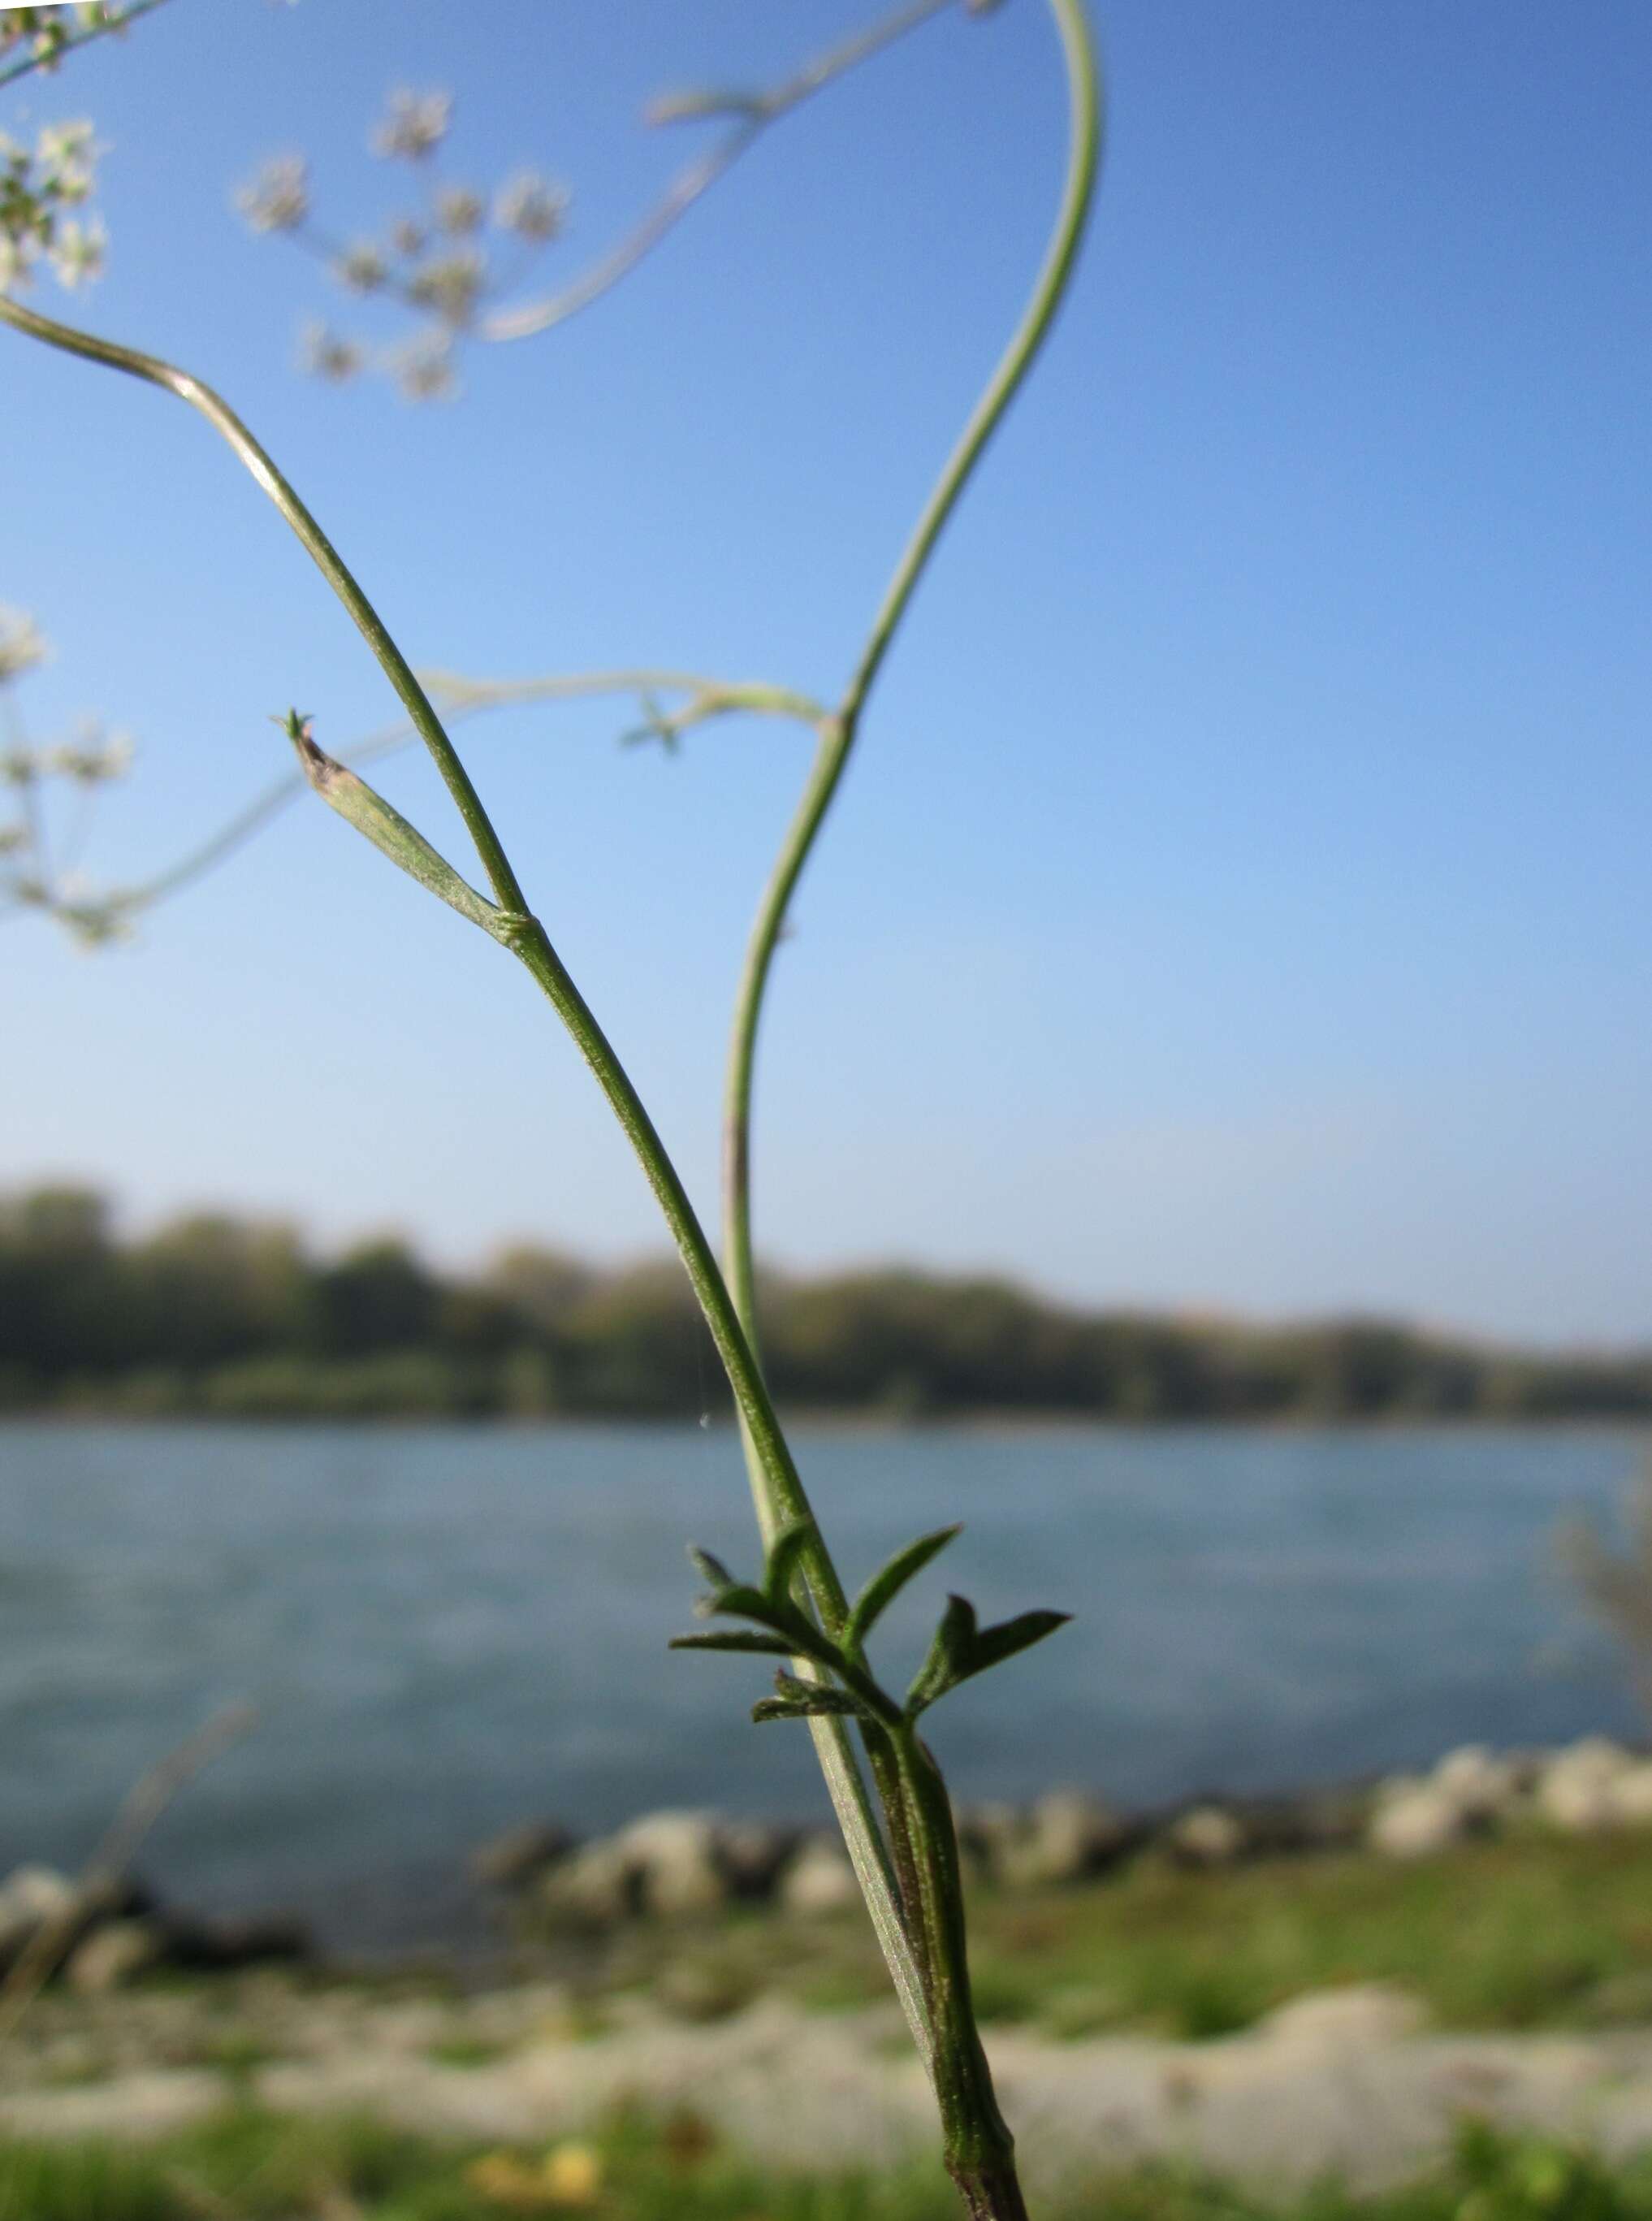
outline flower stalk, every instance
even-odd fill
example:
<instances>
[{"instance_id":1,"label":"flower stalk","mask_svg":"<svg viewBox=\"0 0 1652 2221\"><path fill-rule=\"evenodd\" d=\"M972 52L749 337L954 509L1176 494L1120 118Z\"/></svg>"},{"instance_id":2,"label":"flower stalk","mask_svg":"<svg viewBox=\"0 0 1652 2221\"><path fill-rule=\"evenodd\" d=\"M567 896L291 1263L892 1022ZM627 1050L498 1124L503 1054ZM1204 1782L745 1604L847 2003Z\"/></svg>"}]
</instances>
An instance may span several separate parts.
<instances>
[{"instance_id":1,"label":"flower stalk","mask_svg":"<svg viewBox=\"0 0 1652 2221\"><path fill-rule=\"evenodd\" d=\"M824 1542L765 1382L758 1354L751 1229L750 1126L758 1021L788 904L843 774L874 681L925 568L964 488L1048 334L1072 272L1093 192L1099 141L1098 76L1081 0L1048 0L1066 60L1071 109L1067 166L1055 228L1024 315L946 464L897 566L842 698L830 713L783 689L691 683L688 702L669 714L648 703L647 734L672 744L690 724L738 709L804 717L820 735L810 777L760 906L739 992L724 1109L724 1273L672 1161L623 1065L526 898L514 867L428 692L322 527L245 424L208 385L169 363L41 315L0 294L0 319L32 338L171 391L211 422L284 516L366 641L440 771L474 848L492 898L479 892L356 773L316 746L310 720L291 711L284 723L310 784L391 861L511 951L553 1005L625 1132L674 1240L733 1391L766 1555L763 1586L741 1586L712 1559L698 1561L712 1587L704 1609L750 1619L755 1630L685 1638L687 1647L763 1652L788 1661L757 1718L803 1718L811 1729L862 1889L940 2106L946 2163L973 2221L1027 2221L1009 2130L999 2112L971 2002L959 1849L946 1784L916 1722L951 1688L1053 1632L1064 1616L1041 1611L984 1630L965 1599L951 1598L923 1666L902 1703L878 1685L866 1657L866 1639L885 1605L957 1530L921 1538L889 1562L851 1605ZM921 0L771 107L777 114L867 52L936 10L944 0ZM848 1736L858 1726L882 1808L880 1831ZM761 126L748 114L735 135Z\"/></svg>"}]
</instances>

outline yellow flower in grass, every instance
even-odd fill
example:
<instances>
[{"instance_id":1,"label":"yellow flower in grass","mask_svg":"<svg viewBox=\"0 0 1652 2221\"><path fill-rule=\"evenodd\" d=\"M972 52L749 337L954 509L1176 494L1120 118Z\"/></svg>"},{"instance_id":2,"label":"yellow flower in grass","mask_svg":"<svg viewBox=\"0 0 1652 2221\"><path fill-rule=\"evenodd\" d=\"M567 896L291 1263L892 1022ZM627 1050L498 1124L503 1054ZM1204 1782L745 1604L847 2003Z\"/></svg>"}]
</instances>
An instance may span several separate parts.
<instances>
[{"instance_id":1,"label":"yellow flower in grass","mask_svg":"<svg viewBox=\"0 0 1652 2221\"><path fill-rule=\"evenodd\" d=\"M568 2140L552 2148L544 2162L543 2178L546 2190L553 2204L571 2208L589 2207L596 2203L603 2187L604 2168L600 2153L589 2143Z\"/></svg>"}]
</instances>

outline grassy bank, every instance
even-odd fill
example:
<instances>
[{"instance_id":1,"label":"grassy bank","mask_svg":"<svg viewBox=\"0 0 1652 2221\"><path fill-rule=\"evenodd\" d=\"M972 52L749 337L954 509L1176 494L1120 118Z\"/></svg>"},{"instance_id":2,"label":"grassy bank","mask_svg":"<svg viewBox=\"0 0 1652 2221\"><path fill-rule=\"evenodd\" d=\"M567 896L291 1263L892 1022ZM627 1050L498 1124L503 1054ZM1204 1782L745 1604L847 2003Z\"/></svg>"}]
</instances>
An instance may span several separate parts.
<instances>
[{"instance_id":1,"label":"grassy bank","mask_svg":"<svg viewBox=\"0 0 1652 2221\"><path fill-rule=\"evenodd\" d=\"M955 2221L955 2199L936 2168L892 2178L773 2176L723 2150L696 2118L683 2113L660 2125L623 2121L603 2135L544 2148L508 2149L441 2144L360 2122L299 2123L241 2111L186 2136L137 2151L91 2143L54 2147L0 2143L0 2221L498 2221L504 2214L589 2214L607 2221ZM1214 2179L1160 2166L1091 2177L1040 2199L1042 2221L1652 2221L1652 2161L1611 2168L1587 2152L1550 2141L1509 2141L1469 2127L1449 2160L1400 2188L1361 2196L1327 2182L1305 2195L1269 2199Z\"/></svg>"},{"instance_id":2,"label":"grassy bank","mask_svg":"<svg viewBox=\"0 0 1652 2221\"><path fill-rule=\"evenodd\" d=\"M1354 1982L1393 1983L1414 1993L1439 2027L1455 2029L1602 2028L1652 2023L1652 1833L1568 1838L1534 1832L1467 1845L1438 1858L1407 1863L1365 1851L1268 1860L1229 1870L1196 1873L1146 1859L1114 1878L1036 1894L975 1893L971 1917L975 1984L983 2017L1071 2036L1118 2030L1197 2040L1238 2031L1301 1993ZM716 2018L778 1987L822 2010L863 2004L886 1993L881 1962L858 1919L809 1922L754 1911L699 1931L645 1926L615 1941L590 1977L593 1991L643 1989L686 2017Z\"/></svg>"}]
</instances>

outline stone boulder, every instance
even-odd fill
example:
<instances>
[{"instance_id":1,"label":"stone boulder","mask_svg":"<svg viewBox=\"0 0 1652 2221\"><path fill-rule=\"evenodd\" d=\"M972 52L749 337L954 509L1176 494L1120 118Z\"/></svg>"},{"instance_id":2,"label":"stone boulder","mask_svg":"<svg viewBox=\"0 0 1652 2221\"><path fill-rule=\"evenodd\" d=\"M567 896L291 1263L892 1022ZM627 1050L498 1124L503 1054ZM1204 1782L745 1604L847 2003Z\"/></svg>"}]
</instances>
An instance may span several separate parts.
<instances>
[{"instance_id":1,"label":"stone boulder","mask_svg":"<svg viewBox=\"0 0 1652 2221\"><path fill-rule=\"evenodd\" d=\"M1230 1866L1241 1861L1251 1849L1249 1834L1241 1816L1230 1807L1208 1801L1180 1813L1164 1831L1161 1840L1164 1848L1179 1864L1205 1868Z\"/></svg>"},{"instance_id":2,"label":"stone boulder","mask_svg":"<svg viewBox=\"0 0 1652 2221\"><path fill-rule=\"evenodd\" d=\"M540 1874L568 1855L577 1846L577 1837L554 1819L519 1823L479 1847L467 1862L472 1878L483 1886L510 1891L527 1889Z\"/></svg>"},{"instance_id":3,"label":"stone boulder","mask_svg":"<svg viewBox=\"0 0 1652 2221\"><path fill-rule=\"evenodd\" d=\"M841 1912L861 1902L859 1886L846 1851L839 1839L822 1834L806 1837L785 1868L779 1880L779 1900L785 1911L806 1917L822 1917Z\"/></svg>"},{"instance_id":4,"label":"stone boulder","mask_svg":"<svg viewBox=\"0 0 1652 2221\"><path fill-rule=\"evenodd\" d=\"M153 1920L137 1918L112 1920L92 1930L73 1949L65 1968L65 1978L71 1987L86 1995L103 1995L124 1987L164 1962L167 1956L167 1939L162 1928Z\"/></svg>"},{"instance_id":5,"label":"stone boulder","mask_svg":"<svg viewBox=\"0 0 1652 2221\"><path fill-rule=\"evenodd\" d=\"M1605 1736L1590 1736L1556 1752L1542 1769L1536 1785L1536 1805L1545 1821L1563 1833L1593 1834L1623 1824L1624 1814L1618 1800L1621 1784L1636 1773L1640 1764L1626 1749Z\"/></svg>"},{"instance_id":6,"label":"stone boulder","mask_svg":"<svg viewBox=\"0 0 1652 2221\"><path fill-rule=\"evenodd\" d=\"M0 1887L0 1970L13 1963L42 1926L63 1923L66 1940L86 1915L76 1885L57 1871L37 1864L16 1868Z\"/></svg>"},{"instance_id":7,"label":"stone boulder","mask_svg":"<svg viewBox=\"0 0 1652 2221\"><path fill-rule=\"evenodd\" d=\"M1141 1830L1123 1820L1100 1800L1076 1790L1050 1792L1026 1810L1001 1803L967 1807L959 1819L960 1844L969 1868L999 1886L1013 1889L1065 1884L1099 1873L1122 1858L1140 1839Z\"/></svg>"},{"instance_id":8,"label":"stone boulder","mask_svg":"<svg viewBox=\"0 0 1652 2221\"><path fill-rule=\"evenodd\" d=\"M1467 1840L1476 1832L1480 1824L1461 1800L1431 1780L1396 1776L1381 1785L1374 1799L1367 1834L1370 1847L1392 1858L1412 1859L1434 1856Z\"/></svg>"}]
</instances>

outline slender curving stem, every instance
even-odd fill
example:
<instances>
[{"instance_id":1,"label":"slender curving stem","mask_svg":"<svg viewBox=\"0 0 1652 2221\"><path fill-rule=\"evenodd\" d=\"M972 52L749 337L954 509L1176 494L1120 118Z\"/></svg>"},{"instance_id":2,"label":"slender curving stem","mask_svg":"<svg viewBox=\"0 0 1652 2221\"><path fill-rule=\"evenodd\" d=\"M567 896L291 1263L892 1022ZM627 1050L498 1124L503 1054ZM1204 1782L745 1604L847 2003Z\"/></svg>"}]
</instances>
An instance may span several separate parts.
<instances>
[{"instance_id":1,"label":"slender curving stem","mask_svg":"<svg viewBox=\"0 0 1652 2221\"><path fill-rule=\"evenodd\" d=\"M958 0L910 0L908 4L810 63L785 83L737 103L737 121L706 153L679 173L654 207L614 247L566 287L543 299L487 316L478 328L481 336L491 341L514 341L535 335L568 320L604 296L653 252L697 203L751 149L769 127L841 76L880 52Z\"/></svg>"},{"instance_id":2,"label":"slender curving stem","mask_svg":"<svg viewBox=\"0 0 1652 2221\"><path fill-rule=\"evenodd\" d=\"M808 1529L801 1561L816 1607L829 1630L842 1627L848 1603L824 1543L735 1306L685 1189L629 1077L528 904L496 831L435 709L372 604L313 516L241 420L202 381L164 361L42 316L0 294L0 322L73 355L151 383L194 407L218 431L283 516L353 619L402 700L459 808L501 910L519 923L510 945L555 1007L598 1079L660 1204L731 1383L745 1441L763 1472L766 1498L777 1521ZM831 1719L816 1742L850 1855L918 2050L928 2067L931 2048L923 1974L910 1943L895 1879L842 1724Z\"/></svg>"},{"instance_id":3,"label":"slender curving stem","mask_svg":"<svg viewBox=\"0 0 1652 2221\"><path fill-rule=\"evenodd\" d=\"M871 690L930 556L970 477L1051 328L1068 283L1092 203L1100 151L1102 103L1098 61L1082 0L1048 0L1061 44L1069 93L1068 153L1061 200L1049 244L1025 310L929 495L888 585L854 673L835 712L820 721L817 750L805 786L759 904L740 981L726 1076L723 1131L723 1255L730 1286L749 1333L755 1319L752 1237L750 1138L758 1029L773 961L792 896L848 766Z\"/></svg>"},{"instance_id":4,"label":"slender curving stem","mask_svg":"<svg viewBox=\"0 0 1652 2221\"><path fill-rule=\"evenodd\" d=\"M1061 196L1049 242L1023 315L943 467L891 579L848 685L834 714L820 719L815 760L759 905L740 980L725 1083L723 1172L723 1254L729 1286L752 1347L760 1349L751 1209L751 1128L758 1029L774 955L794 892L842 778L872 688L925 567L974 469L1048 335L1068 284L1094 197L1100 149L1102 104L1098 66L1082 0L1050 0L1069 88L1068 150ZM1010 2134L998 2109L972 2009L955 1832L945 1784L927 1749L910 1730L904 1736L868 1735L867 1747L901 1886L908 1930L923 1971L947 2162L973 2221L1026 2221ZM766 1531L774 1517L760 1443L742 1430L749 1479Z\"/></svg>"},{"instance_id":5,"label":"slender curving stem","mask_svg":"<svg viewBox=\"0 0 1652 2221\"><path fill-rule=\"evenodd\" d=\"M166 3L166 0L132 0L124 9L84 30L67 34L47 52L29 54L21 60L0 69L0 91L38 70L52 70L68 54L106 35L121 34L132 23Z\"/></svg>"}]
</instances>

